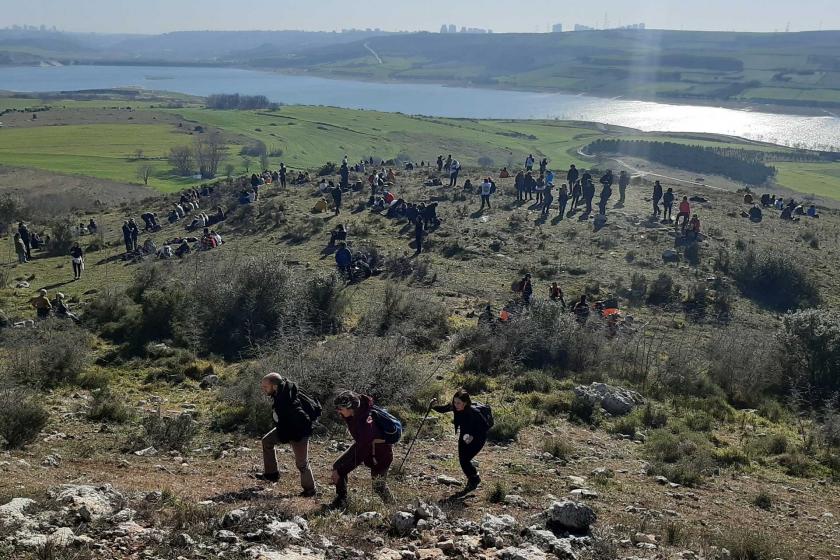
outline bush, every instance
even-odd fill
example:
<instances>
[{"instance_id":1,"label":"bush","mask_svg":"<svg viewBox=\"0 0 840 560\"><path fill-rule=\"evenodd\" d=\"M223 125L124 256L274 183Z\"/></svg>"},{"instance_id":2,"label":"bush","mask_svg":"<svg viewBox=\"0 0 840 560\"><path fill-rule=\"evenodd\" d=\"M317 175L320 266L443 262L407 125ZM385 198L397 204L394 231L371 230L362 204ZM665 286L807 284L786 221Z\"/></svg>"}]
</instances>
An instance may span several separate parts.
<instances>
[{"instance_id":1,"label":"bush","mask_svg":"<svg viewBox=\"0 0 840 560\"><path fill-rule=\"evenodd\" d=\"M588 398L575 394L569 408L569 416L570 420L579 422L585 424L594 424L596 420L596 408L594 403Z\"/></svg>"},{"instance_id":2,"label":"bush","mask_svg":"<svg viewBox=\"0 0 840 560\"><path fill-rule=\"evenodd\" d=\"M51 235L49 244L47 246L47 250L51 256L64 256L69 254L74 242L73 223L68 219L61 219L50 224Z\"/></svg>"},{"instance_id":3,"label":"bush","mask_svg":"<svg viewBox=\"0 0 840 560\"><path fill-rule=\"evenodd\" d=\"M152 446L158 449L182 451L186 449L197 434L198 430L198 425L189 414L183 413L175 417L166 416L159 412L146 415L142 422L143 432L139 439L143 446Z\"/></svg>"},{"instance_id":4,"label":"bush","mask_svg":"<svg viewBox=\"0 0 840 560\"><path fill-rule=\"evenodd\" d=\"M754 407L764 400L766 395L777 392L781 389L782 378L778 359L772 351L768 351L768 346L773 346L772 342L768 342L766 333L740 327L719 330L710 340L705 349L705 356L708 361L708 375L724 391L731 402L750 407Z\"/></svg>"},{"instance_id":5,"label":"bush","mask_svg":"<svg viewBox=\"0 0 840 560\"><path fill-rule=\"evenodd\" d=\"M87 413L87 418L92 421L114 423L122 424L128 421L132 416L132 410L126 406L122 398L115 397L109 389L105 388L96 391L90 408Z\"/></svg>"},{"instance_id":6,"label":"bush","mask_svg":"<svg viewBox=\"0 0 840 560\"><path fill-rule=\"evenodd\" d=\"M507 495L506 487L503 482L497 481L488 493L487 501L491 503L498 504L503 503Z\"/></svg>"},{"instance_id":7,"label":"bush","mask_svg":"<svg viewBox=\"0 0 840 560\"><path fill-rule=\"evenodd\" d=\"M4 448L13 449L20 448L35 440L49 419L49 415L46 409L36 401L33 394L21 388L6 386L0 388L0 443Z\"/></svg>"},{"instance_id":8,"label":"bush","mask_svg":"<svg viewBox=\"0 0 840 560\"><path fill-rule=\"evenodd\" d=\"M742 527L729 529L720 536L714 539L714 544L719 547L724 548L730 552L730 557L734 560L771 560L780 559L784 560L794 557L787 544L774 535L757 529L753 526Z\"/></svg>"},{"instance_id":9,"label":"bush","mask_svg":"<svg viewBox=\"0 0 840 560\"><path fill-rule=\"evenodd\" d=\"M52 319L40 323L36 329L8 329L3 332L0 340L5 349L5 357L0 363L0 377L19 379L21 383L38 387L52 388L63 383L74 383L90 363L92 357L91 348L91 338L88 332L67 321Z\"/></svg>"},{"instance_id":10,"label":"bush","mask_svg":"<svg viewBox=\"0 0 840 560\"><path fill-rule=\"evenodd\" d=\"M500 412L494 414L494 426L487 432L487 440L494 442L507 442L516 440L521 429L527 425L527 420L520 414L518 415L512 412Z\"/></svg>"},{"instance_id":11,"label":"bush","mask_svg":"<svg viewBox=\"0 0 840 560\"><path fill-rule=\"evenodd\" d=\"M780 311L786 311L817 306L820 301L819 287L808 271L808 267L792 256L768 249L760 250L749 248L738 256L733 266L732 275L744 295L769 308Z\"/></svg>"},{"instance_id":12,"label":"bush","mask_svg":"<svg viewBox=\"0 0 840 560\"><path fill-rule=\"evenodd\" d=\"M535 392L548 393L551 391L553 384L552 378L544 373L538 372L529 372L514 379L512 386L513 390L520 393L526 393Z\"/></svg>"},{"instance_id":13,"label":"bush","mask_svg":"<svg viewBox=\"0 0 840 560\"><path fill-rule=\"evenodd\" d=\"M808 393L806 397L815 402L823 400L840 390L840 378L837 374L840 369L840 314L826 310L807 310L786 315L783 319L783 325L777 333L776 338L778 352L776 357L780 362L783 374L788 386L804 389Z\"/></svg>"},{"instance_id":14,"label":"bush","mask_svg":"<svg viewBox=\"0 0 840 560\"><path fill-rule=\"evenodd\" d=\"M325 176L334 175L338 170L338 165L333 162L326 162L317 172L317 176L322 177L320 176Z\"/></svg>"},{"instance_id":15,"label":"bush","mask_svg":"<svg viewBox=\"0 0 840 560\"><path fill-rule=\"evenodd\" d=\"M661 273L653 283L649 287L647 295L647 303L651 305L667 305L679 298L679 288L674 285L672 277L666 273Z\"/></svg>"},{"instance_id":16,"label":"bush","mask_svg":"<svg viewBox=\"0 0 840 560\"><path fill-rule=\"evenodd\" d=\"M765 491L760 491L753 500L753 505L762 509L766 510L770 510L772 506L772 499L770 495Z\"/></svg>"},{"instance_id":17,"label":"bush","mask_svg":"<svg viewBox=\"0 0 840 560\"><path fill-rule=\"evenodd\" d=\"M476 395L489 391L489 382L487 377L481 375L463 374L457 376L455 379L456 385L465 389L472 395Z\"/></svg>"},{"instance_id":18,"label":"bush","mask_svg":"<svg viewBox=\"0 0 840 560\"><path fill-rule=\"evenodd\" d=\"M449 333L448 313L443 303L410 293L400 286L390 283L386 287L385 294L379 306L368 313L361 324L362 330L375 336L391 336L395 335L405 337L411 344L420 349L434 350Z\"/></svg>"},{"instance_id":19,"label":"bush","mask_svg":"<svg viewBox=\"0 0 840 560\"><path fill-rule=\"evenodd\" d=\"M549 453L553 458L566 460L573 454L574 450L571 445L564 440L559 438L551 438L544 441L542 449L544 453Z\"/></svg>"},{"instance_id":20,"label":"bush","mask_svg":"<svg viewBox=\"0 0 840 560\"><path fill-rule=\"evenodd\" d=\"M639 304L644 301L647 294L648 286L647 278L642 274L634 272L631 277L628 298L633 304Z\"/></svg>"},{"instance_id":21,"label":"bush","mask_svg":"<svg viewBox=\"0 0 840 560\"><path fill-rule=\"evenodd\" d=\"M405 344L394 338L349 337L333 340L324 345L316 345L305 339L297 340L264 355L252 366L243 371L232 385L222 392L223 413L215 424L216 428L226 430L241 429L250 434L261 435L271 426L271 411L269 402L258 389L259 380L269 371L278 371L296 383L310 395L318 399L324 407L323 424L335 423L338 419L330 413L332 398L339 389L351 389L371 396L383 406L409 403L420 388L416 366L410 358Z\"/></svg>"},{"instance_id":22,"label":"bush","mask_svg":"<svg viewBox=\"0 0 840 560\"><path fill-rule=\"evenodd\" d=\"M652 473L665 476L668 480L689 486L697 485L714 469L714 462L710 442L702 435L691 432L675 432L665 429L653 430L649 435L645 444L645 451L652 463Z\"/></svg>"}]
</instances>

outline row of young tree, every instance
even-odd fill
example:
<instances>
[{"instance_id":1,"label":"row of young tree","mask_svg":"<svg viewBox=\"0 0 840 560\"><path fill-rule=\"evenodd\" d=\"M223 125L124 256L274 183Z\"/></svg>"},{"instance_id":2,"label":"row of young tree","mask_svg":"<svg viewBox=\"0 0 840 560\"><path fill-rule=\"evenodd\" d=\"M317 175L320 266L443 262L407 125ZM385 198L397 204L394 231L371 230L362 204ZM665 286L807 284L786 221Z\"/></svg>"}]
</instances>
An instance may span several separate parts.
<instances>
[{"instance_id":1,"label":"row of young tree","mask_svg":"<svg viewBox=\"0 0 840 560\"><path fill-rule=\"evenodd\" d=\"M220 135L216 134L196 135L192 146L188 145L176 146L171 148L167 159L177 174L183 176L193 175L196 171L205 179L214 178L217 174L219 165L227 151L227 147Z\"/></svg>"},{"instance_id":2,"label":"row of young tree","mask_svg":"<svg viewBox=\"0 0 840 560\"><path fill-rule=\"evenodd\" d=\"M667 142L659 142L635 140L612 140L600 139L587 145L586 151L593 154L623 154L641 158L694 172L720 175L752 185L760 185L765 183L776 174L776 168L763 164L761 158L752 151L732 148L721 148L697 146Z\"/></svg>"},{"instance_id":3,"label":"row of young tree","mask_svg":"<svg viewBox=\"0 0 840 560\"><path fill-rule=\"evenodd\" d=\"M278 107L278 104L270 102L266 96L262 95L249 96L237 94L213 94L208 97L206 101L206 107L210 109L233 110L243 110L272 109Z\"/></svg>"}]
</instances>

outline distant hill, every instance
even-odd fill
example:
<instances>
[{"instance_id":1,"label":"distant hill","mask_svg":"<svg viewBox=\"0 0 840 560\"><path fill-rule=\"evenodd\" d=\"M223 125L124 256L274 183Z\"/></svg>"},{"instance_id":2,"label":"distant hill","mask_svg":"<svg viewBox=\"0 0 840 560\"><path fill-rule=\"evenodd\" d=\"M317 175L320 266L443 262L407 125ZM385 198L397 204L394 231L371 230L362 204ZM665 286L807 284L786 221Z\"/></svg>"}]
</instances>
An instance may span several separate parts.
<instances>
[{"instance_id":1,"label":"distant hill","mask_svg":"<svg viewBox=\"0 0 840 560\"><path fill-rule=\"evenodd\" d=\"M548 34L439 34L423 33L374 37L344 45L332 45L278 55L266 52L245 62L258 67L301 69L339 76L373 79L429 81L541 90L582 92L602 95L650 98L742 101L807 106L840 107L840 31L793 33L756 33L618 30Z\"/></svg>"}]
</instances>

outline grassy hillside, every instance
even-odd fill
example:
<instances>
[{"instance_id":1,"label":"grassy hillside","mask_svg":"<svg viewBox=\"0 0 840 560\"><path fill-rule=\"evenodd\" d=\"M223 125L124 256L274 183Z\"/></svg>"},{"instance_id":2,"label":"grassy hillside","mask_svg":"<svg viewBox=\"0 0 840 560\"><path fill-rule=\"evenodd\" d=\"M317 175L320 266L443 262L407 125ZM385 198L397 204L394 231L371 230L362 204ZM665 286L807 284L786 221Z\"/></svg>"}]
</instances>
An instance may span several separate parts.
<instances>
[{"instance_id":1,"label":"grassy hillside","mask_svg":"<svg viewBox=\"0 0 840 560\"><path fill-rule=\"evenodd\" d=\"M740 33L676 31L621 31L617 30L547 34L416 34L375 37L349 45L318 48L291 54L240 59L236 62L263 67L304 69L328 75L378 80L427 81L552 91L564 91L645 99L741 101L808 107L840 107L839 32L775 33ZM375 51L381 63L368 49Z\"/></svg>"},{"instance_id":2,"label":"grassy hillside","mask_svg":"<svg viewBox=\"0 0 840 560\"><path fill-rule=\"evenodd\" d=\"M667 141L714 147L736 147L776 153L781 161L772 162L780 171L772 187L840 201L839 163L798 163L783 160L793 149L713 135L647 133L590 123L551 121L502 121L414 117L398 114L323 107L290 106L271 111L223 111L206 109L189 99L177 99L178 108L170 108L166 101L86 100L42 100L0 97L0 111L15 109L0 116L0 163L110 180L137 183L137 165L148 164L155 170L148 184L159 191L173 191L198 181L175 176L166 158L170 147L192 143L196 126L224 133L229 149L219 173L230 163L236 173L245 173L245 162L239 155L241 148L261 140L270 151L283 154L268 158L274 168L282 162L295 169L316 167L327 161L339 162L347 153L352 159L373 156L388 159L399 157L425 162L450 153L467 166L492 160L494 168L518 166L528 153L550 159L553 169L566 169L571 162L584 167L591 163L577 153L582 147L599 138L619 138ZM146 158L140 162L133 157L138 148ZM259 167L259 158L252 158L251 171ZM50 110L35 113L19 112L38 108ZM730 189L738 186L713 178Z\"/></svg>"},{"instance_id":3,"label":"grassy hillside","mask_svg":"<svg viewBox=\"0 0 840 560\"><path fill-rule=\"evenodd\" d=\"M797 270L830 310L840 304L837 268L840 213L823 209L821 218L782 222L772 210L757 224L738 216L746 207L740 195L701 187L676 188L678 195L702 195L707 201L693 204L707 234L693 250L672 227L649 218L650 180L630 186L625 204L609 201L607 226L597 231L579 212L560 221L556 208L544 219L531 203L517 203L510 179L499 180L491 210L479 211L477 196L459 189L423 187L424 173L400 173L391 189L409 202L437 202L441 225L427 234L424 255L411 259L412 227L364 208L368 192L346 193L340 217L309 212L318 195L314 187L263 188L257 204L237 206L238 187L219 186L203 207L224 206L228 218L216 226L226 243L173 261L123 260L120 226L125 216L169 208L173 195L68 216L74 223L96 217L102 235L77 237L88 252L82 280L72 281L68 256L36 251L32 263L0 265L0 307L13 321L33 316L27 301L39 287L63 292L83 324L38 323L37 328L0 329L0 381L15 386L0 408L0 418L27 418L26 440L3 456L0 505L18 497L34 497L31 516L55 507L46 492L62 484L111 484L126 497L99 523L79 523L71 516L49 516L50 523L90 537L69 551L76 558L121 557L113 531L136 531L131 550L162 558L190 555L188 536L210 554L237 558L258 557L260 547L287 552L302 543L319 552L330 538L330 554L352 557L342 546L386 559L411 545L442 559L450 538L472 556L505 557L497 548L532 542L530 531L509 531L492 543L464 521L482 523L486 514L511 515L523 530L555 499L571 498L596 510L591 542L575 544L577 553L605 560L638 553L636 542L653 542L664 558L691 551L698 557L753 559L831 558L837 553L840 465L837 414L793 398L789 385L840 352L840 344L828 334L819 348L793 345L781 307L813 305L798 298ZM330 391L345 384L371 391L406 422L406 435L395 453L401 460L432 396L447 400L459 384L493 407L497 426L478 460L484 481L477 492L455 501L438 476L461 478L450 417L433 414L421 432L405 470L389 477L398 503L384 506L372 492L364 469L353 474L350 510L330 513L320 506L332 498L328 472L347 438L327 403L310 459L323 495L313 500L297 497L297 473L288 451L280 452L281 483L264 487L249 476L261 467L259 437L270 423L270 412L255 391L257 378L269 370L282 371L327 402ZM351 247L378 256L380 273L357 284L335 283L327 234L338 222L348 225ZM594 314L582 328L546 296L551 282L559 282L569 303L583 293L597 299L615 296L629 321L613 337ZM489 302L495 311L514 298L509 285L527 271L534 275L534 308L492 331L476 329L476 314ZM638 391L646 401L627 416L612 415L575 397L574 388L597 381ZM419 497L444 507L448 519L420 535L395 532L387 519ZM255 544L254 530L299 514L310 528L302 541L266 536ZM37 548L23 548L17 525L2 525L0 553L43 559ZM182 221L141 237L160 244L185 233ZM226 513L248 506L243 523L222 522ZM461 176L474 181L495 169L468 167ZM198 382L209 372L219 377L220 386L202 390ZM777 258L748 267L749 257L769 250ZM314 319L302 333L281 330L305 317ZM765 274L772 279L761 294L750 280ZM237 542L220 544L220 527L229 527ZM130 508L134 525L119 525L121 508ZM675 249L679 262L663 262L665 249ZM831 333L833 313L818 314ZM357 515L373 510L384 517L364 520ZM32 230L52 227L35 216ZM182 429L163 430L179 417ZM274 331L260 328L277 318Z\"/></svg>"}]
</instances>

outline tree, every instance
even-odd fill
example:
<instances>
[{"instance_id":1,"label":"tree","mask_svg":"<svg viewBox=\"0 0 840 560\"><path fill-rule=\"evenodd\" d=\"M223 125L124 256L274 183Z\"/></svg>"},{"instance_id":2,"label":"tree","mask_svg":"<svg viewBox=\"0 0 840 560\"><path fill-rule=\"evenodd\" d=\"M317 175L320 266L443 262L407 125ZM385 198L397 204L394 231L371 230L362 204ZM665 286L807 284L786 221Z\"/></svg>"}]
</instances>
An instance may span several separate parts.
<instances>
[{"instance_id":1,"label":"tree","mask_svg":"<svg viewBox=\"0 0 840 560\"><path fill-rule=\"evenodd\" d=\"M263 154L260 158L260 166L262 170L268 170L270 167L270 162L269 157L265 154Z\"/></svg>"},{"instance_id":2,"label":"tree","mask_svg":"<svg viewBox=\"0 0 840 560\"><path fill-rule=\"evenodd\" d=\"M235 168L233 164L228 163L225 167L225 175L229 181L229 183L232 178Z\"/></svg>"},{"instance_id":3,"label":"tree","mask_svg":"<svg viewBox=\"0 0 840 560\"><path fill-rule=\"evenodd\" d=\"M170 163L178 174L184 176L191 175L193 170L193 153L189 146L177 146L170 149L169 160Z\"/></svg>"},{"instance_id":4,"label":"tree","mask_svg":"<svg viewBox=\"0 0 840 560\"><path fill-rule=\"evenodd\" d=\"M133 154L133 159L137 160L141 160L145 159L144 150L142 149L136 149Z\"/></svg>"},{"instance_id":5,"label":"tree","mask_svg":"<svg viewBox=\"0 0 840 560\"><path fill-rule=\"evenodd\" d=\"M220 162L226 152L227 148L218 132L213 134L196 136L194 143L194 154L200 173L203 178L208 179L215 177Z\"/></svg>"},{"instance_id":6,"label":"tree","mask_svg":"<svg viewBox=\"0 0 840 560\"><path fill-rule=\"evenodd\" d=\"M242 162L245 169L246 174L248 174L253 161L251 157L247 156L243 156L242 158Z\"/></svg>"},{"instance_id":7,"label":"tree","mask_svg":"<svg viewBox=\"0 0 840 560\"><path fill-rule=\"evenodd\" d=\"M144 185L148 185L148 181L151 176L153 172L153 167L148 164L142 164L138 166L136 173L137 177L142 180Z\"/></svg>"}]
</instances>

